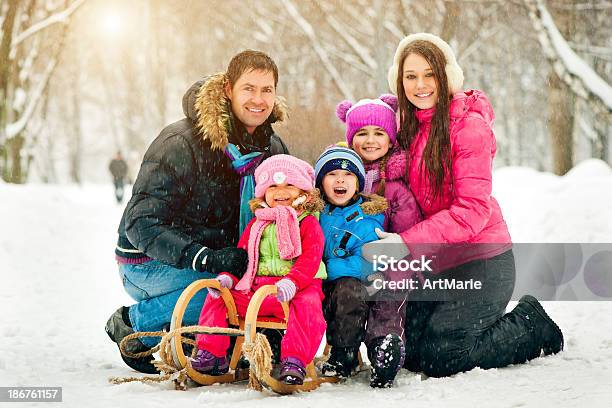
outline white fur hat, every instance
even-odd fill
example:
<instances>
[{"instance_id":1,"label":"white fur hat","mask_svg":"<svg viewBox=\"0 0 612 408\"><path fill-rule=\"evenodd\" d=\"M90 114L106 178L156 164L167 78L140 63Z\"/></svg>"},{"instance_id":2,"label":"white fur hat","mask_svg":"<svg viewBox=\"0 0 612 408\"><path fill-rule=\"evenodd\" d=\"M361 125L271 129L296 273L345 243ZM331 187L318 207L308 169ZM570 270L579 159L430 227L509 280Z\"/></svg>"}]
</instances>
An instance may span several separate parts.
<instances>
[{"instance_id":1,"label":"white fur hat","mask_svg":"<svg viewBox=\"0 0 612 408\"><path fill-rule=\"evenodd\" d=\"M458 93L462 88L464 79L463 72L456 60L454 53L449 45L438 36L428 33L416 33L407 36L400 41L395 53L393 63L388 72L388 83L391 91L397 95L397 73L400 62L400 58L405 48L411 43L418 40L428 41L437 46L442 52L446 59L446 65L445 69L447 77L450 94Z\"/></svg>"}]
</instances>

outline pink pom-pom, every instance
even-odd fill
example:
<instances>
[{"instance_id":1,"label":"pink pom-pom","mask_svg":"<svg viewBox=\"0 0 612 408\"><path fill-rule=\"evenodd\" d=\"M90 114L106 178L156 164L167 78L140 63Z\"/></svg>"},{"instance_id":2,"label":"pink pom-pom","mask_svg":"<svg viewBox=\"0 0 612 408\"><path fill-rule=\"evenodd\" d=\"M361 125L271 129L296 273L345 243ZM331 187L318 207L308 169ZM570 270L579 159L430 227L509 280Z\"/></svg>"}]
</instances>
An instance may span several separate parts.
<instances>
[{"instance_id":1,"label":"pink pom-pom","mask_svg":"<svg viewBox=\"0 0 612 408\"><path fill-rule=\"evenodd\" d=\"M336 114L339 119L343 122L346 123L346 118L348 110L352 107L353 103L351 101L345 100L344 100L337 105L336 110Z\"/></svg>"},{"instance_id":2,"label":"pink pom-pom","mask_svg":"<svg viewBox=\"0 0 612 408\"><path fill-rule=\"evenodd\" d=\"M396 96L391 94L383 94L378 98L381 100L391 107L395 112L397 112L398 106L398 100Z\"/></svg>"}]
</instances>

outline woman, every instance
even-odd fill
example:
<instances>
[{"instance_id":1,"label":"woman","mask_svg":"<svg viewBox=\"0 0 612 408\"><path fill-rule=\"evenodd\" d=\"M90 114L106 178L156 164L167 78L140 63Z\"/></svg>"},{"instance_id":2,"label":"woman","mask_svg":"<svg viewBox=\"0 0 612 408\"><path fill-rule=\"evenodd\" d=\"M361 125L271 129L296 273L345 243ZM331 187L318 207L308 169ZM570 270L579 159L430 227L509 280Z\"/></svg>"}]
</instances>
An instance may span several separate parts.
<instances>
[{"instance_id":1,"label":"woman","mask_svg":"<svg viewBox=\"0 0 612 408\"><path fill-rule=\"evenodd\" d=\"M534 297L525 295L513 311L504 314L514 288L515 268L510 236L497 201L492 196L492 164L495 153L495 138L492 130L493 112L486 96L480 91L461 91L463 74L449 45L441 39L431 34L421 33L408 36L400 42L388 75L389 85L399 98L400 122L399 142L408 154L406 181L411 188L423 212L424 220L400 234L379 233L381 243L403 243L402 247L415 259L425 256L436 261L439 273L425 277L440 279L481 280L483 289L471 292L469 297L447 292L435 293L420 290L412 291L406 312L406 368L436 377L446 376L480 367L484 369L521 363L544 354L556 353L563 349L563 334Z\"/></svg>"}]
</instances>

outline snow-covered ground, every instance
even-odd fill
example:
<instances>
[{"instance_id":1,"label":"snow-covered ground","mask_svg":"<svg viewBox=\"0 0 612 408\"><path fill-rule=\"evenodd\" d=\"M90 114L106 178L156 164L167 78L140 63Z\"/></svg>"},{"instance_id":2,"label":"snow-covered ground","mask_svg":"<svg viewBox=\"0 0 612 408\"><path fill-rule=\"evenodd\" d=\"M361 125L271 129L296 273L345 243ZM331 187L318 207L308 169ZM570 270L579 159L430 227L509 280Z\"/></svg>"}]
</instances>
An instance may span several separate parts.
<instances>
[{"instance_id":1,"label":"snow-covered ground","mask_svg":"<svg viewBox=\"0 0 612 408\"><path fill-rule=\"evenodd\" d=\"M402 370L394 389L372 390L364 373L345 384L326 385L314 392L284 397L248 390L245 384L194 388L186 392L174 391L171 384L151 385L137 383L110 385L107 377L136 375L120 359L116 346L110 342L103 329L106 318L120 305L133 303L122 289L113 257L116 229L123 207L115 205L111 185L60 186L0 184L0 308L2 315L0 330L0 386L63 386L63 406L114 407L180 407L203 406L316 406L445 407L513 407L530 406L561 407L610 407L612 401L612 302L546 302L544 306L565 332L566 350L557 356L537 359L524 365L492 370L476 370L442 379L427 378ZM502 206L514 240L520 242L612 242L612 170L603 162L590 160L580 164L566 176L559 177L524 168L503 168L496 171L494 193Z\"/></svg>"}]
</instances>

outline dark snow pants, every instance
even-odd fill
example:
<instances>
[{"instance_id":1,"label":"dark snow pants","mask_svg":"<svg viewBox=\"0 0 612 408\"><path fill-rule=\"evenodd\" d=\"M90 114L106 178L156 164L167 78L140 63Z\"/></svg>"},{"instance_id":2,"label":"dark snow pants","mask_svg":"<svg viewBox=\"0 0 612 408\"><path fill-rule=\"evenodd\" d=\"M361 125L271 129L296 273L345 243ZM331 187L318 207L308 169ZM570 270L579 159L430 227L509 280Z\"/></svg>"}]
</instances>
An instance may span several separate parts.
<instances>
[{"instance_id":1,"label":"dark snow pants","mask_svg":"<svg viewBox=\"0 0 612 408\"><path fill-rule=\"evenodd\" d=\"M365 287L357 278L344 277L328 282L324 282L323 289L325 296L323 303L323 310L327 325L326 339L328 344L334 347L358 347L363 340L368 346L373 339L391 334L397 335L403 339L405 310L406 304L405 300L391 299L387 301L369 302Z\"/></svg>"},{"instance_id":2,"label":"dark snow pants","mask_svg":"<svg viewBox=\"0 0 612 408\"><path fill-rule=\"evenodd\" d=\"M117 203L121 203L123 199L124 193L124 181L121 177L120 179L114 179L113 184L114 184L115 194L116 199Z\"/></svg>"},{"instance_id":3,"label":"dark snow pants","mask_svg":"<svg viewBox=\"0 0 612 408\"><path fill-rule=\"evenodd\" d=\"M515 266L513 254L511 250L489 259L469 262L434 276L425 276L430 279L451 278L464 280L472 278L483 281L483 288L477 295L457 296L451 300L433 301L418 298L432 298L431 293L415 291L410 293L406 308L405 332L406 336L406 358L404 367L416 372L421 371L432 377L443 377L480 367L484 369L500 367L521 363L538 356L540 351L532 323L521 315L513 312L504 313L513 292L515 280Z\"/></svg>"}]
</instances>

